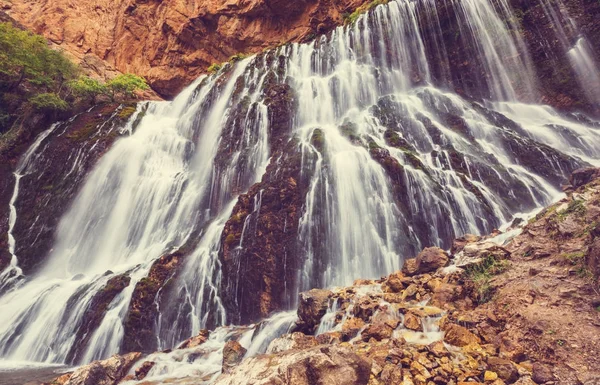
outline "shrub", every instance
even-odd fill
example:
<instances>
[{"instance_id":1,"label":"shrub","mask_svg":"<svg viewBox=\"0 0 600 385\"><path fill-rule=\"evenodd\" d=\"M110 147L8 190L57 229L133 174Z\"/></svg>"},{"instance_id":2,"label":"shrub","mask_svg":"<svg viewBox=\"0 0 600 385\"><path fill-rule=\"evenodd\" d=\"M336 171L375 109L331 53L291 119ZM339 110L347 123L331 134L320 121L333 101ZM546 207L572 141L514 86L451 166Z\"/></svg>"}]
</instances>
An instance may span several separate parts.
<instances>
[{"instance_id":1,"label":"shrub","mask_svg":"<svg viewBox=\"0 0 600 385\"><path fill-rule=\"evenodd\" d=\"M70 81L68 85L72 93L76 96L85 99L89 100L94 104L97 96L103 94L107 94L107 86L103 84L97 80L86 76L80 76L78 79Z\"/></svg>"},{"instance_id":2,"label":"shrub","mask_svg":"<svg viewBox=\"0 0 600 385\"><path fill-rule=\"evenodd\" d=\"M109 81L106 85L110 95L113 100L119 97L125 98L129 98L133 97L136 91L141 91L149 89L149 87L144 78L133 74L121 74Z\"/></svg>"},{"instance_id":3,"label":"shrub","mask_svg":"<svg viewBox=\"0 0 600 385\"><path fill-rule=\"evenodd\" d=\"M57 94L53 93L42 93L34 96L28 99L32 106L39 110L50 111L64 111L69 109L69 104L61 98Z\"/></svg>"}]
</instances>

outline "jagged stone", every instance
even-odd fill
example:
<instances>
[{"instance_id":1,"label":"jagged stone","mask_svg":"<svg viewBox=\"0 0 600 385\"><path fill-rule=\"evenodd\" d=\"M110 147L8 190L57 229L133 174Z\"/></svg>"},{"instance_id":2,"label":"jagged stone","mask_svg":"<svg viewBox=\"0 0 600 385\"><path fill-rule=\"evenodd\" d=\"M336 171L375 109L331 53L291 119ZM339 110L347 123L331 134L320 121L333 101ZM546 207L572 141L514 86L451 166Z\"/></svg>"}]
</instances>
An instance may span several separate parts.
<instances>
[{"instance_id":1,"label":"jagged stone","mask_svg":"<svg viewBox=\"0 0 600 385\"><path fill-rule=\"evenodd\" d=\"M426 273L435 271L440 268L446 266L449 262L449 257L445 251L438 247L429 247L431 248L426 248L418 254L416 258L417 270L418 273Z\"/></svg>"},{"instance_id":2,"label":"jagged stone","mask_svg":"<svg viewBox=\"0 0 600 385\"><path fill-rule=\"evenodd\" d=\"M306 331L311 334L319 324L327 311L329 300L333 294L330 290L313 289L307 292L300 293L299 297L298 316L299 320L297 324L300 330Z\"/></svg>"},{"instance_id":3,"label":"jagged stone","mask_svg":"<svg viewBox=\"0 0 600 385\"><path fill-rule=\"evenodd\" d=\"M247 350L237 341L229 340L225 345L223 349L222 371L227 372L241 362L245 355Z\"/></svg>"},{"instance_id":4,"label":"jagged stone","mask_svg":"<svg viewBox=\"0 0 600 385\"><path fill-rule=\"evenodd\" d=\"M127 373L133 364L141 357L141 353L129 353L122 356L115 355L105 360L100 361L96 361L88 365L83 366L72 373L69 378L64 384L67 385L113 385L126 376Z\"/></svg>"},{"instance_id":5,"label":"jagged stone","mask_svg":"<svg viewBox=\"0 0 600 385\"><path fill-rule=\"evenodd\" d=\"M449 323L443 329L445 332L444 341L452 345L462 347L473 344L480 344L481 340L477 336L472 333L467 329L461 326L455 324Z\"/></svg>"},{"instance_id":6,"label":"jagged stone","mask_svg":"<svg viewBox=\"0 0 600 385\"><path fill-rule=\"evenodd\" d=\"M267 349L267 354L274 354L282 352L293 349L307 349L318 345L319 343L315 337L298 332L294 332L296 333L289 334L279 338L277 338L270 343Z\"/></svg>"},{"instance_id":7,"label":"jagged stone","mask_svg":"<svg viewBox=\"0 0 600 385\"><path fill-rule=\"evenodd\" d=\"M385 322L379 322L374 324L369 324L363 331L361 336L363 341L368 341L372 338L378 341L385 339L391 338L393 332L393 328Z\"/></svg>"},{"instance_id":8,"label":"jagged stone","mask_svg":"<svg viewBox=\"0 0 600 385\"><path fill-rule=\"evenodd\" d=\"M178 346L178 349L182 349L193 348L199 346L207 341L209 337L210 333L207 329L202 329L197 335L193 337L188 339Z\"/></svg>"},{"instance_id":9,"label":"jagged stone","mask_svg":"<svg viewBox=\"0 0 600 385\"><path fill-rule=\"evenodd\" d=\"M421 331L423 330L421 318L412 312L408 312L405 316L404 321L404 327L411 330L417 331Z\"/></svg>"},{"instance_id":10,"label":"jagged stone","mask_svg":"<svg viewBox=\"0 0 600 385\"><path fill-rule=\"evenodd\" d=\"M494 372L498 374L498 377L507 382L512 383L516 381L519 377L518 370L515 364L508 360L502 358L496 357L489 357L487 361L487 365L489 370Z\"/></svg>"},{"instance_id":11,"label":"jagged stone","mask_svg":"<svg viewBox=\"0 0 600 385\"><path fill-rule=\"evenodd\" d=\"M532 380L538 384L544 384L551 381L555 381L555 377L550 367L540 363L534 363L533 366Z\"/></svg>"}]
</instances>

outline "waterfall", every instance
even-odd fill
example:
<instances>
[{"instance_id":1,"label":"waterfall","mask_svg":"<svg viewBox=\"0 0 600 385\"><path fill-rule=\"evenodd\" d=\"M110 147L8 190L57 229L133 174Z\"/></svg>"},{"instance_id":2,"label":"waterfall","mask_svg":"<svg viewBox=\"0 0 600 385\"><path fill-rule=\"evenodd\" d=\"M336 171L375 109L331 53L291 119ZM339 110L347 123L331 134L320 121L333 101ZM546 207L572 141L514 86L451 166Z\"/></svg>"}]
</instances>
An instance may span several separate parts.
<instances>
[{"instance_id":1,"label":"waterfall","mask_svg":"<svg viewBox=\"0 0 600 385\"><path fill-rule=\"evenodd\" d=\"M546 16L551 22L557 37L563 49L566 53L570 63L577 77L577 80L589 101L600 106L600 69L594 60L594 52L586 37L582 35L577 25L570 16L564 3L560 0L553 2L546 0L540 0ZM575 42L570 42L574 36Z\"/></svg>"},{"instance_id":2,"label":"waterfall","mask_svg":"<svg viewBox=\"0 0 600 385\"><path fill-rule=\"evenodd\" d=\"M260 239L259 223L269 214L262 196L277 190L274 180L287 178L303 193L298 223L285 223L282 234L294 229L292 254L276 255L271 262L283 272L282 300L274 296L265 312L294 306L299 290L350 284L355 278L375 278L400 268L404 259L415 255L424 246L448 247L453 238L467 233L487 233L521 213L548 204L560 196L559 185L573 168L600 163L600 134L591 120L569 118L546 106L523 104L536 95L536 75L506 1L454 0L447 2L460 28L460 39L484 74L473 73L473 83L486 90L486 98L473 99L457 93L440 22L441 11L433 0L394 0L363 15L354 22L308 44L289 44L226 66L217 74L201 77L171 102L147 102L144 117L136 114L121 130L124 134L96 164L57 227L53 246L42 267L0 297L0 358L51 363L84 363L120 352L127 336L126 323L137 291L151 282L153 270L163 256L180 253L181 263L150 299L155 349L168 349L205 328L224 326L230 322L231 308L242 309L238 287L243 276L262 283L258 264L241 264L256 258L253 240ZM0 275L0 284L20 275L13 228L20 178L28 173L40 145L50 139L53 128L41 134L19 163L10 213L11 266ZM285 313L271 317L269 325L284 333L294 316ZM96 321L88 318L105 292L114 293ZM255 353L264 351L272 333L247 340ZM286 91L289 119L271 106ZM218 345L231 336L228 329L220 329L209 346ZM223 238L232 223L241 225L239 238ZM233 214L245 199L252 203L243 218ZM213 365L218 359L218 348L208 364Z\"/></svg>"}]
</instances>

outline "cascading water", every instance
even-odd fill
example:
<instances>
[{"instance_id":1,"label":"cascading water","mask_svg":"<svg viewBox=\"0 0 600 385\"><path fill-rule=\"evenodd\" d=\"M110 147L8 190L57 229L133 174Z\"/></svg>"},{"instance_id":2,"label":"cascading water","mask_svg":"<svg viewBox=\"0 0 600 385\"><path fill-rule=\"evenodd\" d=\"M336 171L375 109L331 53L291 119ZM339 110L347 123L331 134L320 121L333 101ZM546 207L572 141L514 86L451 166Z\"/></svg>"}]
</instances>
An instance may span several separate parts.
<instances>
[{"instance_id":1,"label":"cascading water","mask_svg":"<svg viewBox=\"0 0 600 385\"><path fill-rule=\"evenodd\" d=\"M567 54L569 61L576 75L580 85L590 102L600 105L600 69L596 64L594 60L594 52L584 35L583 37L577 25L570 16L563 1L560 0L552 2L548 0L540 0L543 8L546 15L551 21L557 36L563 48ZM575 37L575 43L571 41L570 37Z\"/></svg>"},{"instance_id":2,"label":"cascading water","mask_svg":"<svg viewBox=\"0 0 600 385\"><path fill-rule=\"evenodd\" d=\"M461 28L461 38L488 76L475 78L490 100L469 100L441 87L453 84L435 1L396 0L360 17L355 24L338 29L312 43L288 45L242 61L214 76L201 78L170 103L150 103L144 116L129 136L119 139L97 164L57 228L55 244L44 266L0 299L0 341L0 356L6 359L51 362L88 362L120 351L125 335L124 325L137 284L144 281L161 255L186 249L185 260L154 300L156 348L170 348L208 326L226 326L228 315L223 296L238 306L237 287L244 273L260 281L240 263L245 252L252 253L250 240L259 236L259 221L265 214L261 201L272 177L298 165L306 192L294 240L298 255L281 255L271 262L280 266L294 280L284 284L287 300L271 307L293 305L299 290L351 283L356 277L373 278L400 268L403 258L413 256L422 246L447 246L453 237L467 233L485 233L511 219L514 214L547 204L559 195L558 186L571 169L600 160L600 134L591 125L564 118L549 107L521 104L518 97L535 95L535 78L524 46L514 27L501 21L511 12L505 1L453 1L449 3ZM128 281L107 306L97 325L85 337L85 347L78 346L86 315L98 295L125 276ZM222 239L239 197L258 182L262 183L243 222L239 242ZM271 124L279 118L270 103L281 95L273 85L291 88L295 102L289 129ZM276 315L269 321L284 332L293 320L293 314ZM21 161L16 177L27 172L30 157L36 150L35 144ZM294 147L301 156L272 156L284 146ZM228 329L221 329L214 337L215 346L233 336ZM153 373L158 376L179 368L167 365ZM232 294L221 292L225 278L234 288ZM18 272L17 258L2 277ZM221 258L224 241L233 258ZM211 365L219 360L219 347L207 362ZM253 352L264 352L268 334ZM223 261L234 265L225 271ZM285 221L284 233L293 226Z\"/></svg>"}]
</instances>

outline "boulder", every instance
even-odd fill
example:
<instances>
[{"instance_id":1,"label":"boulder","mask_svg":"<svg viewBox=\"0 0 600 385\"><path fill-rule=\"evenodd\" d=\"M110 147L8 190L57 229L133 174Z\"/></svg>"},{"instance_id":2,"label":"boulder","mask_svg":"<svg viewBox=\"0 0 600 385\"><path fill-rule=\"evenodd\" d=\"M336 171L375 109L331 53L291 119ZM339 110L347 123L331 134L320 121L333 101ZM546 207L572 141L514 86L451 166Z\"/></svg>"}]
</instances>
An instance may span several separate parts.
<instances>
[{"instance_id":1,"label":"boulder","mask_svg":"<svg viewBox=\"0 0 600 385\"><path fill-rule=\"evenodd\" d=\"M588 168L583 168L573 171L568 182L576 189L584 185L589 183L595 179L600 178L600 168L595 168L592 167Z\"/></svg>"},{"instance_id":2,"label":"boulder","mask_svg":"<svg viewBox=\"0 0 600 385\"><path fill-rule=\"evenodd\" d=\"M361 318L353 317L349 317L342 325L342 335L345 340L348 340L354 338L365 325L365 322Z\"/></svg>"},{"instance_id":3,"label":"boulder","mask_svg":"<svg viewBox=\"0 0 600 385\"><path fill-rule=\"evenodd\" d=\"M422 322L421 323L421 318L415 314L411 312L409 312L405 315L404 322L404 327L411 330L416 331L423 331Z\"/></svg>"},{"instance_id":4,"label":"boulder","mask_svg":"<svg viewBox=\"0 0 600 385\"><path fill-rule=\"evenodd\" d=\"M401 292L404 288L403 275L401 272L397 272L390 275L387 279L382 286L385 293L397 293Z\"/></svg>"},{"instance_id":5,"label":"boulder","mask_svg":"<svg viewBox=\"0 0 600 385\"><path fill-rule=\"evenodd\" d=\"M433 272L440 268L448 265L449 261L449 256L445 251L438 247L429 247L431 248L426 248L421 251L416 258L417 270L418 274Z\"/></svg>"},{"instance_id":6,"label":"boulder","mask_svg":"<svg viewBox=\"0 0 600 385\"><path fill-rule=\"evenodd\" d=\"M443 341L436 341L427 346L428 351L434 355L435 356L439 358L446 356L449 356L450 354L445 345Z\"/></svg>"},{"instance_id":7,"label":"boulder","mask_svg":"<svg viewBox=\"0 0 600 385\"><path fill-rule=\"evenodd\" d=\"M467 329L461 326L451 323L445 324L443 329L445 332L444 341L451 345L461 347L474 344L480 344L480 339L476 335L472 333Z\"/></svg>"},{"instance_id":8,"label":"boulder","mask_svg":"<svg viewBox=\"0 0 600 385\"><path fill-rule=\"evenodd\" d=\"M402 268L402 273L408 276L412 276L416 274L417 274L418 270L416 257L411 259L406 259Z\"/></svg>"},{"instance_id":9,"label":"boulder","mask_svg":"<svg viewBox=\"0 0 600 385\"><path fill-rule=\"evenodd\" d=\"M63 384L67 385L113 385L117 383L126 376L129 370L137 360L141 357L142 353L136 352L123 355L115 355L105 360L93 362L80 368L73 372L69 379Z\"/></svg>"},{"instance_id":10,"label":"boulder","mask_svg":"<svg viewBox=\"0 0 600 385\"><path fill-rule=\"evenodd\" d=\"M378 341L391 338L394 329L386 322L378 322L373 324L369 324L362 332L362 341L368 341L372 338Z\"/></svg>"},{"instance_id":11,"label":"boulder","mask_svg":"<svg viewBox=\"0 0 600 385\"><path fill-rule=\"evenodd\" d=\"M155 362L151 361L145 361L140 367L135 370L135 374L134 376L136 380L141 380L145 378L153 367L155 366Z\"/></svg>"},{"instance_id":12,"label":"boulder","mask_svg":"<svg viewBox=\"0 0 600 385\"><path fill-rule=\"evenodd\" d=\"M371 362L354 353L350 347L336 346L321 346L315 348L297 351L292 350L276 355L262 355L250 358L227 373L222 374L213 385L265 384L324 385L335 385L346 384L367 385L371 374Z\"/></svg>"},{"instance_id":13,"label":"boulder","mask_svg":"<svg viewBox=\"0 0 600 385\"><path fill-rule=\"evenodd\" d=\"M240 363L245 355L247 350L238 342L233 340L229 340L225 345L223 349L222 370L223 372L227 372Z\"/></svg>"},{"instance_id":14,"label":"boulder","mask_svg":"<svg viewBox=\"0 0 600 385\"><path fill-rule=\"evenodd\" d=\"M534 363L533 366L532 380L538 384L543 384L555 380L555 378L551 368L550 367L540 363Z\"/></svg>"},{"instance_id":15,"label":"boulder","mask_svg":"<svg viewBox=\"0 0 600 385\"><path fill-rule=\"evenodd\" d=\"M499 378L509 383L512 383L519 379L519 375L518 370L515 364L508 360L502 358L496 357L489 357L487 361L488 370L495 372Z\"/></svg>"},{"instance_id":16,"label":"boulder","mask_svg":"<svg viewBox=\"0 0 600 385\"><path fill-rule=\"evenodd\" d=\"M330 290L313 289L307 292L300 293L299 298L299 304L297 312L299 319L297 323L299 330L311 334L313 333L320 323L328 308L329 300L333 294Z\"/></svg>"}]
</instances>

